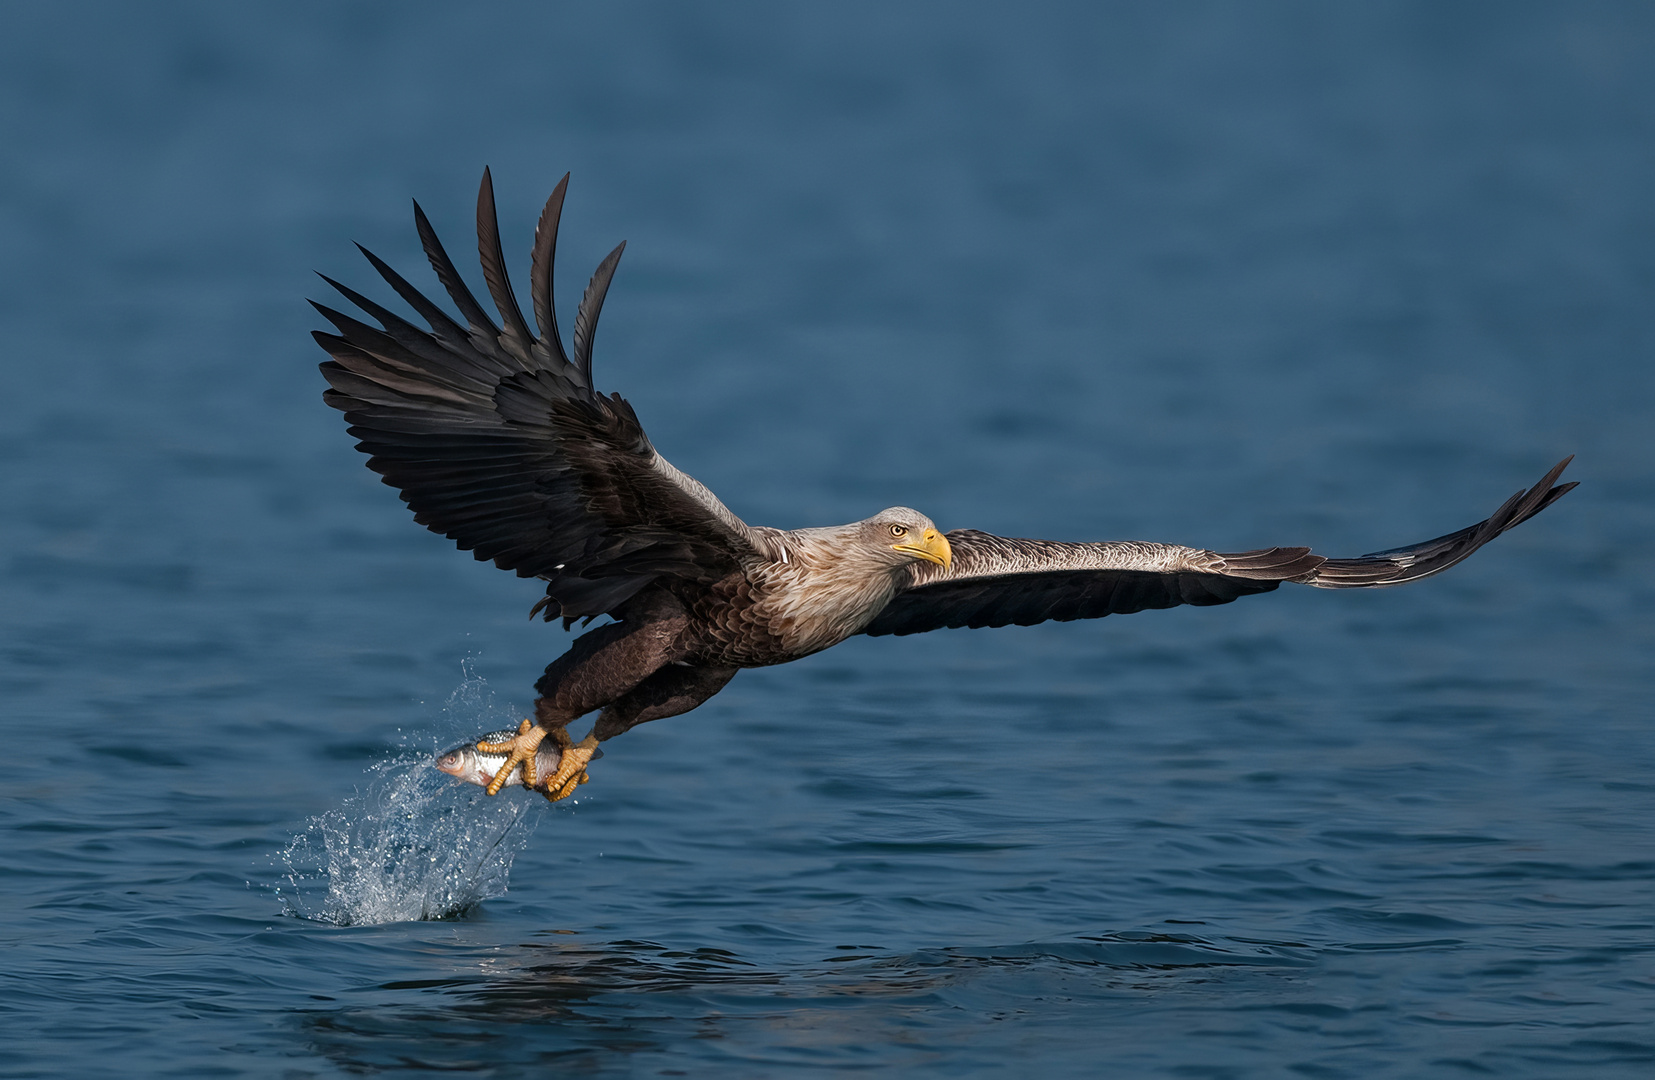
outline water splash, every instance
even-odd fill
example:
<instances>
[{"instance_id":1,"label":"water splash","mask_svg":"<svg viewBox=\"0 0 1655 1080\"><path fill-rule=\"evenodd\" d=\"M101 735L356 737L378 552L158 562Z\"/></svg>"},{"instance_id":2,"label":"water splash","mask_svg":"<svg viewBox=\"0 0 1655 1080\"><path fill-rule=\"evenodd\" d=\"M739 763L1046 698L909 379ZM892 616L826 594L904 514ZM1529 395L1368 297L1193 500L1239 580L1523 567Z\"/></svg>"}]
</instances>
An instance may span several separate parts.
<instances>
[{"instance_id":1,"label":"water splash","mask_svg":"<svg viewBox=\"0 0 1655 1080\"><path fill-rule=\"evenodd\" d=\"M333 810L312 818L282 853L287 885L277 890L287 914L345 926L444 918L465 912L484 900L505 893L512 861L525 845L547 804L526 792L509 791L491 799L476 785L458 783L431 767L431 752L411 752L374 766L366 788ZM451 744L490 729L515 726L514 714L496 703L485 682L466 667L466 678L444 704L444 731L452 730Z\"/></svg>"}]
</instances>

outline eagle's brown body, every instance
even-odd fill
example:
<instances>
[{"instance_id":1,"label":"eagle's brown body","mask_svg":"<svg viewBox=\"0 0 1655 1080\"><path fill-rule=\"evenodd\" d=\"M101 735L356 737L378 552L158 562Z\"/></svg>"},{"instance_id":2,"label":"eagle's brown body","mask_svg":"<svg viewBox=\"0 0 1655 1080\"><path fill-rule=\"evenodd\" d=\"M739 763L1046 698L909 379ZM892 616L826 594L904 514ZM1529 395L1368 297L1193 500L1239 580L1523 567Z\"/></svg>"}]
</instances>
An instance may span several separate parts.
<instances>
[{"instance_id":1,"label":"eagle's brown body","mask_svg":"<svg viewBox=\"0 0 1655 1080\"><path fill-rule=\"evenodd\" d=\"M479 746L508 755L489 792L520 766L524 784L535 788L534 754L548 733L565 748L559 773L543 788L552 799L571 793L598 743L645 721L689 711L719 691L739 669L783 663L828 648L860 632L875 635L1088 618L1185 604L1216 605L1293 582L1326 588L1373 588L1415 581L1453 565L1502 532L1536 514L1575 485L1552 486L1568 459L1477 524L1431 541L1353 559L1328 559L1299 546L1226 554L1177 545L1136 542L1072 543L1004 538L967 529L942 534L921 513L898 507L849 525L789 531L746 525L705 487L661 458L625 400L594 391L590 357L598 316L622 247L600 264L576 312L571 356L564 348L551 297L551 271L567 176L541 214L530 272L536 334L519 311L501 256L491 183L485 170L477 211L479 253L500 326L471 295L416 204L416 223L432 266L465 321L457 322L376 257L364 252L386 281L429 325L421 328L340 284L329 283L381 325L375 327L318 305L339 333L315 335L329 353L327 402L343 411L372 468L401 491L418 521L504 569L546 581L545 618L615 620L583 634L537 683L536 715L511 742ZM564 731L571 720L599 710L592 735L572 748Z\"/></svg>"},{"instance_id":2,"label":"eagle's brown body","mask_svg":"<svg viewBox=\"0 0 1655 1080\"><path fill-rule=\"evenodd\" d=\"M603 708L594 731L600 742L644 721L688 711L722 688L739 669L784 663L820 651L863 631L907 581L913 559L881 544L856 545L856 532L887 533L896 526L938 539L940 550L948 550L928 520L907 508L893 508L864 523L832 529L764 530L765 554L706 586L686 587L676 580L650 584L612 612L617 622L585 634L539 680L536 718L541 728L559 728L593 708Z\"/></svg>"}]
</instances>

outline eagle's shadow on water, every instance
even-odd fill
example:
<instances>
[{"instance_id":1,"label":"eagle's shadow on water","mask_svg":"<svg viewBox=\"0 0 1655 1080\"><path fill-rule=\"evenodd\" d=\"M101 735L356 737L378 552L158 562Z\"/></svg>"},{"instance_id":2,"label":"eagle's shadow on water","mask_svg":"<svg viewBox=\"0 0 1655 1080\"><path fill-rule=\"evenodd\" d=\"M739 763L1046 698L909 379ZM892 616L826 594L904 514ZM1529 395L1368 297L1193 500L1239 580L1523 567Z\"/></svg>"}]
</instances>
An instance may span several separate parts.
<instances>
[{"instance_id":1,"label":"eagle's shadow on water","mask_svg":"<svg viewBox=\"0 0 1655 1080\"><path fill-rule=\"evenodd\" d=\"M1127 1002L1178 987L1193 989L1240 968L1259 975L1280 975L1316 965L1317 950L1302 943L1206 939L1184 934L1122 932L1024 945L935 948L894 955L864 946L838 946L835 955L788 970L768 969L721 948L676 949L649 941L621 940L601 944L534 942L519 945L498 970L451 978L387 982L377 991L433 995L429 1004L401 1002L303 1012L299 1021L310 1048L349 1070L532 1069L550 1064L592 1072L626 1069L636 1054L661 1054L707 1067L754 1055L805 1053L817 1064L850 1066L889 1040L895 1027L958 1026L959 1009L991 1011L1022 994L1062 983L1068 992ZM984 977L1012 983L979 995L970 985Z\"/></svg>"}]
</instances>

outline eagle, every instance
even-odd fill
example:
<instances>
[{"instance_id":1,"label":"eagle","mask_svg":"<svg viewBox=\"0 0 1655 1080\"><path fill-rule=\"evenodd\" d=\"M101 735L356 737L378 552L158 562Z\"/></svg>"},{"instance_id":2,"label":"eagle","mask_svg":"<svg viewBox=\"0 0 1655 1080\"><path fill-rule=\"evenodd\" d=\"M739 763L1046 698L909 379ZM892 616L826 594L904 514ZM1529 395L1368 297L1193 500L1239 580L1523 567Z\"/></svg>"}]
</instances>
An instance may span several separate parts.
<instances>
[{"instance_id":1,"label":"eagle","mask_svg":"<svg viewBox=\"0 0 1655 1080\"><path fill-rule=\"evenodd\" d=\"M499 322L474 298L416 201L413 219L430 265L460 316L457 320L369 250L357 245L383 280L426 324L423 328L324 274L322 279L378 326L314 303L335 332L313 332L331 359L322 364L325 403L340 410L369 467L399 492L420 524L503 569L545 582L545 595L530 612L565 624L610 619L580 635L537 681L534 715L503 741L479 741L480 752L508 755L485 789L494 796L520 766L522 784L556 802L574 792L601 744L641 723L689 712L719 692L739 670L788 663L862 634L875 636L1075 620L1185 605L1216 606L1292 583L1332 590L1404 585L1439 573L1547 507L1576 485L1555 485L1569 457L1478 523L1431 540L1352 558L1329 558L1297 545L1228 553L1174 544L1128 541L1081 543L1003 537L967 528L944 532L918 510L895 506L851 524L790 530L746 524L704 486L661 457L626 399L596 390L591 363L596 326L625 243L602 259L581 297L566 351L553 302L552 272L568 174L555 186L538 221L530 268L533 329L518 306L502 255L492 180L485 168L475 209L479 256ZM547 738L559 752L555 773L535 768ZM567 725L596 711L591 733L576 744Z\"/></svg>"}]
</instances>

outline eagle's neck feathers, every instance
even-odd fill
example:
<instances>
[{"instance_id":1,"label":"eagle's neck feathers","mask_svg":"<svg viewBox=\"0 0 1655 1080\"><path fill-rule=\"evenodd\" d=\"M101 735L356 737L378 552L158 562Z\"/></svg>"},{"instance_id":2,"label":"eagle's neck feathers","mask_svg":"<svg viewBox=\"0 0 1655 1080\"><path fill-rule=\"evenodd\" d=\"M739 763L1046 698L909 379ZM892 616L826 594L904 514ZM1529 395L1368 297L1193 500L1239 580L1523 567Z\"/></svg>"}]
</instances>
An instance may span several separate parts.
<instances>
[{"instance_id":1,"label":"eagle's neck feathers","mask_svg":"<svg viewBox=\"0 0 1655 1080\"><path fill-rule=\"evenodd\" d=\"M755 588L755 611L792 656L802 656L830 647L861 631L886 606L907 578L909 560L886 549L872 548L858 542L860 523L844 526L771 532L768 538L775 558L749 567L746 575Z\"/></svg>"}]
</instances>

